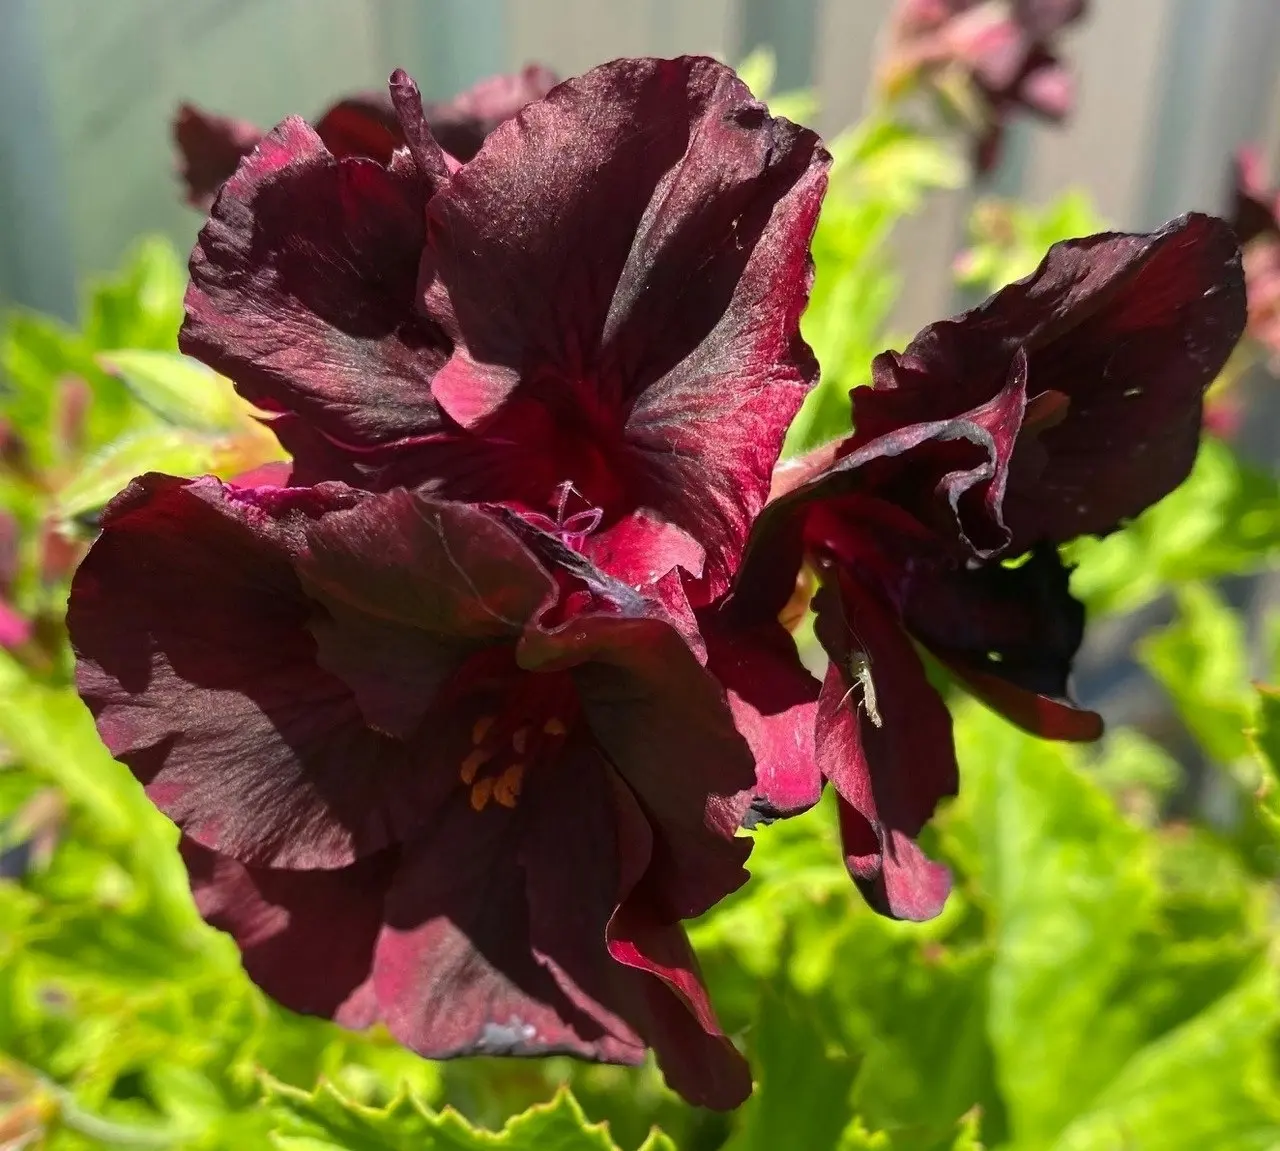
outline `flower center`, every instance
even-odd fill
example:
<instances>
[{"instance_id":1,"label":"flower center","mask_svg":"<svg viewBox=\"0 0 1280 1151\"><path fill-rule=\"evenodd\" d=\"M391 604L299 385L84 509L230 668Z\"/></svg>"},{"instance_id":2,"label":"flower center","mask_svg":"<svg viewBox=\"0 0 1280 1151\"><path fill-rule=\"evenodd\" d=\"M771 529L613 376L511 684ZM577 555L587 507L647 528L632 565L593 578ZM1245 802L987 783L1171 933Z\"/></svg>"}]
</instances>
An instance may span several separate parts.
<instances>
[{"instance_id":1,"label":"flower center","mask_svg":"<svg viewBox=\"0 0 1280 1151\"><path fill-rule=\"evenodd\" d=\"M460 764L459 779L470 791L470 805L478 813L492 803L511 809L516 808L527 771L536 764L547 765L559 757L578 714L578 701L571 677L566 672L520 672L510 682L496 710L481 712L471 726L471 749Z\"/></svg>"}]
</instances>

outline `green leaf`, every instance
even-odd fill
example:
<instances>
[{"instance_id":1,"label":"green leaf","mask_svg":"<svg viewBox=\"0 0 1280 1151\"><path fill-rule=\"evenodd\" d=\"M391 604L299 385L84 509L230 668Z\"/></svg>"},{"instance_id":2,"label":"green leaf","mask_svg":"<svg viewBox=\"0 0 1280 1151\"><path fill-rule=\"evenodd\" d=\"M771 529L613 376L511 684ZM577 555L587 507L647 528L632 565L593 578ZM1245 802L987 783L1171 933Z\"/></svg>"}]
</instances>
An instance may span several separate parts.
<instances>
[{"instance_id":1,"label":"green leaf","mask_svg":"<svg viewBox=\"0 0 1280 1151\"><path fill-rule=\"evenodd\" d=\"M839 1142L835 1146L835 1151L893 1151L894 1143L886 1132L872 1132L867 1129L861 1117L854 1117L842 1132Z\"/></svg>"},{"instance_id":2,"label":"green leaf","mask_svg":"<svg viewBox=\"0 0 1280 1151\"><path fill-rule=\"evenodd\" d=\"M1033 208L1013 201L985 198L975 204L969 219L970 246L955 262L956 279L962 285L990 293L1033 272L1053 244L1060 241L1103 231L1106 225L1094 207L1088 194L1081 190L1071 190L1043 208Z\"/></svg>"},{"instance_id":3,"label":"green leaf","mask_svg":"<svg viewBox=\"0 0 1280 1151\"><path fill-rule=\"evenodd\" d=\"M578 1104L567 1091L561 1091L548 1103L537 1105L509 1119L501 1132L493 1133L473 1127L455 1111L434 1112L406 1093L384 1108L369 1108L346 1098L326 1082L310 1093L268 1082L267 1097L278 1118L273 1138L277 1146L292 1151L487 1151L619 1151L603 1125L590 1125ZM663 1148L663 1141L652 1135L648 1144L655 1151Z\"/></svg>"},{"instance_id":4,"label":"green leaf","mask_svg":"<svg viewBox=\"0 0 1280 1151\"><path fill-rule=\"evenodd\" d=\"M806 998L797 991L783 972L760 994L759 1007L750 1036L753 1069L757 1080L756 1091L735 1117L736 1135L727 1146L727 1151L768 1151L785 1146L825 1149L836 1145L849 1120L851 1089L861 1061L856 1054L845 1049L833 1003L823 997Z\"/></svg>"},{"instance_id":5,"label":"green leaf","mask_svg":"<svg viewBox=\"0 0 1280 1151\"><path fill-rule=\"evenodd\" d=\"M985 1146L981 1139L981 1114L978 1108L973 1108L962 1117L955 1139L951 1147L951 1151L985 1151Z\"/></svg>"},{"instance_id":6,"label":"green leaf","mask_svg":"<svg viewBox=\"0 0 1280 1151\"><path fill-rule=\"evenodd\" d=\"M1244 733L1254 699L1249 683L1247 642L1243 623L1210 588L1193 583L1177 590L1178 615L1175 621L1140 644L1140 659L1168 692L1183 722L1210 756L1222 764L1230 764L1246 755L1248 749Z\"/></svg>"},{"instance_id":7,"label":"green leaf","mask_svg":"<svg viewBox=\"0 0 1280 1151\"><path fill-rule=\"evenodd\" d=\"M183 315L183 298L187 277L183 262L169 241L160 235L141 238L128 255L121 271L92 285L86 313L84 336L90 348L97 350L118 348L176 350L176 337Z\"/></svg>"},{"instance_id":8,"label":"green leaf","mask_svg":"<svg viewBox=\"0 0 1280 1151\"><path fill-rule=\"evenodd\" d=\"M968 815L981 890L993 920L996 950L988 991L987 1024L1014 1141L1035 1145L1057 1133L1111 1078L1137 1042L1123 1012L1105 1018L1116 988L1140 947L1139 928L1150 915L1156 894L1148 843L1142 832L1126 822L1100 787L1072 765L1070 748L1038 742L969 704L962 709L957 735L965 784L961 802Z\"/></svg>"},{"instance_id":9,"label":"green leaf","mask_svg":"<svg viewBox=\"0 0 1280 1151\"><path fill-rule=\"evenodd\" d=\"M1255 796L1260 817L1275 839L1280 843L1280 690L1258 684L1256 689L1258 701L1255 724L1247 733L1249 743L1259 761L1261 773Z\"/></svg>"},{"instance_id":10,"label":"green leaf","mask_svg":"<svg viewBox=\"0 0 1280 1151\"><path fill-rule=\"evenodd\" d=\"M98 361L104 369L118 376L136 398L171 424L204 432L228 432L238 427L246 407L228 381L199 362L177 352L129 349L116 349L98 354Z\"/></svg>"},{"instance_id":11,"label":"green leaf","mask_svg":"<svg viewBox=\"0 0 1280 1151\"><path fill-rule=\"evenodd\" d=\"M1125 528L1102 539L1080 538L1063 551L1077 566L1071 577L1071 589L1095 614L1130 610L1156 597L1170 586L1256 570L1280 556L1280 477L1245 464L1221 440L1203 439L1192 473L1184 483Z\"/></svg>"},{"instance_id":12,"label":"green leaf","mask_svg":"<svg viewBox=\"0 0 1280 1151\"><path fill-rule=\"evenodd\" d=\"M219 458L219 446L214 442L190 432L170 427L153 427L119 438L88 461L56 494L55 515L63 525L72 525L79 517L98 512L135 477L150 470L181 476L196 476L213 470Z\"/></svg>"},{"instance_id":13,"label":"green leaf","mask_svg":"<svg viewBox=\"0 0 1280 1151\"><path fill-rule=\"evenodd\" d=\"M1107 1087L1087 1113L1075 1120L1052 1146L1053 1151L1119 1151L1148 1147L1171 1151L1270 1151L1280 1144L1280 1100L1272 1058L1280 1017L1280 987L1273 969L1265 965L1239 989L1137 1056Z\"/></svg>"}]
</instances>

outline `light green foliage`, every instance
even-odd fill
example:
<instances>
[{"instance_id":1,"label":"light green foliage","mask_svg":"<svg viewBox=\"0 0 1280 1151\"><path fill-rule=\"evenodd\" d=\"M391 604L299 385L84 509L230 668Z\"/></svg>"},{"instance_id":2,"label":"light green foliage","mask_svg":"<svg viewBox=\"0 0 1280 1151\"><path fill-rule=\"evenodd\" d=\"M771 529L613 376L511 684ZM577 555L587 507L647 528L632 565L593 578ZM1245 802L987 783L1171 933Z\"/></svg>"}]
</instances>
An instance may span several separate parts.
<instances>
[{"instance_id":1,"label":"light green foliage","mask_svg":"<svg viewBox=\"0 0 1280 1151\"><path fill-rule=\"evenodd\" d=\"M983 199L974 206L969 221L970 245L955 262L956 281L964 287L980 290L983 296L1033 272L1051 245L1060 241L1106 230L1106 226L1086 193L1076 190L1066 193L1051 204L1038 208L1007 200Z\"/></svg>"},{"instance_id":2,"label":"light green foliage","mask_svg":"<svg viewBox=\"0 0 1280 1151\"><path fill-rule=\"evenodd\" d=\"M890 345L886 332L899 289L888 246L895 225L921 209L929 192L959 187L965 179L965 163L951 144L886 115L874 115L827 143L833 158L829 187L812 245L815 280L802 331L821 364L821 380L790 429L784 454L797 454L850 431L849 389L870 382L871 357ZM811 92L772 93L776 63L768 49L757 49L736 70L755 95L768 104L771 113L807 123L817 110Z\"/></svg>"},{"instance_id":3,"label":"light green foliage","mask_svg":"<svg viewBox=\"0 0 1280 1151\"><path fill-rule=\"evenodd\" d=\"M655 1068L586 1067L568 1060L427 1062L396 1046L382 1030L357 1035L274 1006L247 980L232 941L204 925L193 908L173 829L102 746L73 688L61 617L70 567L103 503L137 471L223 472L271 458L275 448L225 382L175 353L182 270L167 248L145 243L120 277L95 289L78 330L35 316L8 317L0 337L0 413L23 448L0 454L0 505L20 526L20 565L8 598L39 626L37 640L0 658L0 896L0 1147L365 1151L400 1148L531 1151L1259 1151L1280 1146L1280 1096L1273 1057L1280 1039L1275 877L1280 871L1280 693L1249 683L1260 662L1246 627L1205 581L1273 563L1280 540L1280 488L1210 440L1185 486L1112 537L1075 544L1073 585L1097 617L1171 595L1176 617L1139 650L1235 803L1230 819L1166 818L1172 802L1195 814L1181 766L1148 734L1118 728L1097 749L1039 743L970 702L954 709L963 789L921 838L954 871L956 888L943 915L928 924L893 923L869 912L845 874L830 795L811 814L757 831L750 883L690 927L723 1023L751 1061L757 1091L734 1116L691 1109L664 1087ZM832 187L815 240L817 278L804 329L823 363L824 381L791 434L795 450L848 430L848 389L867 382L898 290L887 247L893 226L931 190L956 184L962 166L939 141L875 117L836 141ZM1042 213L1008 210L1006 234L989 228L964 274L989 288L1030 269L1051 240L1094 227L1081 200ZM790 97L769 97L770 62L753 60L752 88L795 116L812 112ZM44 570L49 530L57 530L73 554L52 576Z\"/></svg>"},{"instance_id":4,"label":"light green foliage","mask_svg":"<svg viewBox=\"0 0 1280 1151\"><path fill-rule=\"evenodd\" d=\"M1072 578L1072 591L1094 612L1118 612L1136 607L1160 595L1171 585L1256 570L1280 558L1280 480L1244 463L1227 444L1209 437L1203 441L1190 477L1173 493L1140 515L1127 529L1100 539L1089 537L1078 540L1067 549L1068 558L1079 565Z\"/></svg>"},{"instance_id":5,"label":"light green foliage","mask_svg":"<svg viewBox=\"0 0 1280 1151\"><path fill-rule=\"evenodd\" d=\"M918 211L930 191L958 186L963 180L963 161L945 143L889 118L870 118L829 143L833 158L829 189L812 244L816 276L801 330L821 363L821 379L790 429L785 450L789 454L804 451L850 431L849 390L870 382L871 359L891 344L886 332L900 288L888 244L894 228L902 219Z\"/></svg>"}]
</instances>

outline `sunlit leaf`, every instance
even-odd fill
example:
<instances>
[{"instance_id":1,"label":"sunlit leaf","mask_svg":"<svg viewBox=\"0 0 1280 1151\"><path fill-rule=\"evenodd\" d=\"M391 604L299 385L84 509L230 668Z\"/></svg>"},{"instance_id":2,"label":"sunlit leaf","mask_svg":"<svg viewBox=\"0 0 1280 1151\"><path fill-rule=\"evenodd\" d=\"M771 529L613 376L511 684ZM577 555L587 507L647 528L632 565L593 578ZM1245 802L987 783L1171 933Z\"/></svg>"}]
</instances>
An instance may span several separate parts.
<instances>
[{"instance_id":1,"label":"sunlit leaf","mask_svg":"<svg viewBox=\"0 0 1280 1151\"><path fill-rule=\"evenodd\" d=\"M412 1097L404 1094L384 1108L366 1107L346 1098L326 1083L310 1094L276 1084L270 1087L267 1098L278 1117L273 1140L278 1147L293 1151L473 1151L618 1151L604 1126L590 1124L571 1094L562 1091L551 1102L533 1107L510 1119L500 1133L475 1128L453 1110L434 1112ZM662 1142L650 1140L652 1151L661 1150Z\"/></svg>"}]
</instances>

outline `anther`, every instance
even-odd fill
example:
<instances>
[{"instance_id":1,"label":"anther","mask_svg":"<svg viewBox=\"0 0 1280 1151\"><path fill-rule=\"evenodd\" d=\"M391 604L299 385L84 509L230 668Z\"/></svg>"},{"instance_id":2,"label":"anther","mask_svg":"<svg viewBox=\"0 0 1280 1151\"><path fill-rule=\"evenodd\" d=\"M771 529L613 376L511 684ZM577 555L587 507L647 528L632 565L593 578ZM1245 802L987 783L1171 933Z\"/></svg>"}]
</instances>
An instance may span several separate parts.
<instances>
[{"instance_id":1,"label":"anther","mask_svg":"<svg viewBox=\"0 0 1280 1151\"><path fill-rule=\"evenodd\" d=\"M492 753L478 748L469 753L462 762L459 774L462 782L469 785L474 781L480 767L492 757Z\"/></svg>"},{"instance_id":2,"label":"anther","mask_svg":"<svg viewBox=\"0 0 1280 1151\"><path fill-rule=\"evenodd\" d=\"M478 746L482 743L495 722L494 716L483 716L475 721L472 732L472 740L473 744Z\"/></svg>"},{"instance_id":3,"label":"anther","mask_svg":"<svg viewBox=\"0 0 1280 1151\"><path fill-rule=\"evenodd\" d=\"M515 808L521 791L522 781L525 765L521 763L516 763L508 767L497 779L493 787L493 798L501 805L508 808Z\"/></svg>"},{"instance_id":4,"label":"anther","mask_svg":"<svg viewBox=\"0 0 1280 1151\"><path fill-rule=\"evenodd\" d=\"M526 725L517 729L512 735L511 740L511 744L516 754L523 755L526 751L528 739L530 732L530 726Z\"/></svg>"},{"instance_id":5,"label":"anther","mask_svg":"<svg viewBox=\"0 0 1280 1151\"><path fill-rule=\"evenodd\" d=\"M494 777L487 777L478 781L472 786L470 794L470 804L473 809L478 812L482 811L488 803L494 790L495 782Z\"/></svg>"},{"instance_id":6,"label":"anther","mask_svg":"<svg viewBox=\"0 0 1280 1151\"><path fill-rule=\"evenodd\" d=\"M564 722L558 717L552 717L546 721L543 727L543 731L546 735L558 737L567 734L567 728Z\"/></svg>"}]
</instances>

